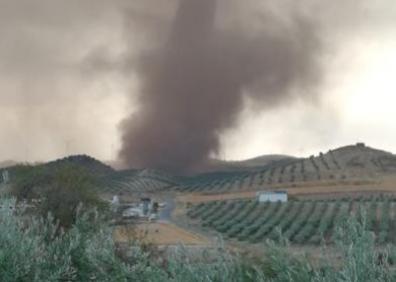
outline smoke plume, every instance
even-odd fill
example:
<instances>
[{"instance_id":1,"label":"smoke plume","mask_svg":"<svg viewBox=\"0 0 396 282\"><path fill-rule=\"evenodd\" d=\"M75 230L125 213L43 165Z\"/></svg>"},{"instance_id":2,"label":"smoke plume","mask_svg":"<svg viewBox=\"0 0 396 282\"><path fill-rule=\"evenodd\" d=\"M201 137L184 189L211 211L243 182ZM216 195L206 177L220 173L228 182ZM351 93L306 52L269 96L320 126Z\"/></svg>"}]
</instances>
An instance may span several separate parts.
<instances>
[{"instance_id":1,"label":"smoke plume","mask_svg":"<svg viewBox=\"0 0 396 282\"><path fill-rule=\"evenodd\" d=\"M103 160L113 159L119 148L119 134L123 134L123 151L119 154L130 167L155 167L178 170L199 168L220 151L228 151L228 157L239 158L271 151L297 154L301 145L313 150L332 147L327 136L342 143L354 141L358 137L396 144L394 136L384 136L379 132L391 132L387 112L383 112L374 133L372 115L362 118L360 129L350 130L351 124L347 116L340 116L342 123L338 129L334 125L334 118L326 112L327 108L308 103L319 91L325 99L337 91L339 98L329 100L335 112L349 111L349 84L359 85L370 79L360 78L360 70L367 68L376 73L371 66L362 64L366 59L371 61L394 49L396 20L396 2L387 0L342 0L328 1L306 0L219 0L215 1L199 0L0 0L0 160L33 161L45 161L73 154L88 154ZM268 113L270 126L263 125L257 126L257 131L270 132L263 145L251 145L259 143L263 135L239 129L242 123L249 129L255 124L251 104L263 115L263 110L272 109ZM388 79L392 62L386 57L379 62L383 67L379 88L372 92L378 98L377 92L383 89L382 77ZM226 144L227 132L235 132L231 139L240 137L244 142ZM251 147L252 154L246 155L239 144ZM125 121L120 132L117 125L131 113L135 114ZM273 108L279 105L283 114ZM283 133L273 138L274 131ZM223 139L219 149L219 134ZM316 147L312 149L312 139Z\"/></svg>"},{"instance_id":2,"label":"smoke plume","mask_svg":"<svg viewBox=\"0 0 396 282\"><path fill-rule=\"evenodd\" d=\"M170 29L168 39L161 46L140 54L136 68L141 82L140 109L122 123L123 137L123 146L119 156L131 167L148 167L183 172L199 169L206 165L211 155L216 155L219 150L219 134L234 125L247 97L252 100L260 108L265 109L300 96L311 95L320 77L320 64L321 46L315 22L296 9L289 13L288 18L278 17L268 9L263 10L255 22L250 19L250 26L243 23L244 18L235 12L240 8L234 1L217 2L216 0L181 0L178 7Z\"/></svg>"}]
</instances>

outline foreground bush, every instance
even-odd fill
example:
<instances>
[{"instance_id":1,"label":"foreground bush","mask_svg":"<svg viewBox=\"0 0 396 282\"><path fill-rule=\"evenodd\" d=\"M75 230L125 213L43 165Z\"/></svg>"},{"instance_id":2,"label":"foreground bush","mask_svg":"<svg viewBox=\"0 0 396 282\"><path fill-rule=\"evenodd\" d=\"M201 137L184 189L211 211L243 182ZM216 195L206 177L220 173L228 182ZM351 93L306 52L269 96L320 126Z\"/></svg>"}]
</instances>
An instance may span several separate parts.
<instances>
[{"instance_id":1,"label":"foreground bush","mask_svg":"<svg viewBox=\"0 0 396 282\"><path fill-rule=\"evenodd\" d=\"M321 281L325 282L342 281L370 282L391 281L396 281L395 273L390 264L392 261L393 252L390 251L390 247L380 250L375 244L374 234L368 231L364 217L359 221L355 218L351 217L342 221L337 228L335 241L335 245L327 246L322 246L322 261L316 263L315 267L305 256L299 258L290 255L287 248L288 242L283 242L283 248L270 242L268 244L268 255L263 264L263 270L272 281Z\"/></svg>"},{"instance_id":2,"label":"foreground bush","mask_svg":"<svg viewBox=\"0 0 396 282\"><path fill-rule=\"evenodd\" d=\"M202 263L186 264L181 255L167 262L166 267L158 265L150 258L149 254L142 251L139 247L135 247L133 254L128 263L124 262L116 255L117 251L113 242L110 229L105 225L96 212L85 213L78 216L75 224L64 233L59 234L59 229L53 218L49 217L45 219L29 218L19 215L15 210L16 200L0 200L0 281L4 282L13 281L27 281L31 282L40 281L157 281L233 281L233 277L243 277L244 269L230 258L222 257L210 263Z\"/></svg>"},{"instance_id":3,"label":"foreground bush","mask_svg":"<svg viewBox=\"0 0 396 282\"><path fill-rule=\"evenodd\" d=\"M33 218L22 218L14 213L15 200L2 200L0 214L0 281L86 281L95 280L104 281L111 276L117 279L128 272L126 266L118 261L114 254L112 242L108 232L103 230L96 212L79 216L74 226L65 233L59 234L58 226L50 215L46 220Z\"/></svg>"},{"instance_id":4,"label":"foreground bush","mask_svg":"<svg viewBox=\"0 0 396 282\"><path fill-rule=\"evenodd\" d=\"M281 244L267 243L267 256L260 261L253 262L219 252L216 256L211 255L206 259L192 262L185 253L166 258L160 263L147 252L136 246L128 259L121 260L117 255L117 250L112 240L111 231L96 212L86 212L77 216L76 223L64 233L58 233L59 229L52 217L44 219L31 218L14 211L15 200L0 200L0 281L33 281L176 281L184 282L195 281L222 281L226 282L241 281L356 281L396 281L389 264L392 260L386 251L376 252L373 235L366 230L365 223L352 218L344 222L338 229L335 248L340 251L337 261L325 260L314 267L306 257L293 257L288 249L287 242Z\"/></svg>"},{"instance_id":5,"label":"foreground bush","mask_svg":"<svg viewBox=\"0 0 396 282\"><path fill-rule=\"evenodd\" d=\"M95 177L82 167L67 163L55 167L22 165L13 168L12 178L11 193L18 201L30 201L35 200L41 203L36 207L40 214L45 217L50 212L63 228L70 228L75 221L76 212L81 203L87 209L94 207L104 209L106 204L102 202L95 190L96 181Z\"/></svg>"}]
</instances>

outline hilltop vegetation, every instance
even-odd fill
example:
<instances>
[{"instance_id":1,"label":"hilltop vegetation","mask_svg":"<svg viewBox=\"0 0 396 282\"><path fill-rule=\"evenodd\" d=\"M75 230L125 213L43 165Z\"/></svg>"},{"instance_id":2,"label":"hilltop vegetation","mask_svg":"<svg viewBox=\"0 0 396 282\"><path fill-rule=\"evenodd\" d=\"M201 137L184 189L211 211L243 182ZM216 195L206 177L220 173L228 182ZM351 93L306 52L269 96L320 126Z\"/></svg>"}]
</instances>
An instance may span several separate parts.
<instances>
[{"instance_id":1,"label":"hilltop vegetation","mask_svg":"<svg viewBox=\"0 0 396 282\"><path fill-rule=\"evenodd\" d=\"M236 192L271 188L304 186L308 183L350 183L354 182L369 183L376 182L388 175L396 175L396 156L390 153L368 147L362 144L343 147L313 156L299 159L287 156L265 156L243 162L224 162L214 171L183 177L156 170L146 169L139 170L135 169L117 171L95 159L85 156L74 156L39 165L49 170L53 170L65 164L70 164L80 167L98 179L97 192L109 194L121 193L136 193L174 190L184 192L196 192L215 193Z\"/></svg>"},{"instance_id":2,"label":"hilltop vegetation","mask_svg":"<svg viewBox=\"0 0 396 282\"><path fill-rule=\"evenodd\" d=\"M85 155L74 155L76 156L71 156L44 164L47 169L55 169L67 165L72 165L76 167L80 167L91 174L95 176L102 176L110 174L115 172L113 168L89 156Z\"/></svg>"},{"instance_id":3,"label":"hilltop vegetation","mask_svg":"<svg viewBox=\"0 0 396 282\"><path fill-rule=\"evenodd\" d=\"M208 172L221 171L246 171L250 170L253 171L261 168L265 166L273 165L277 163L288 162L292 160L296 160L297 158L291 156L283 155L265 155L257 157L251 159L240 161L233 161L211 160L207 169L204 169Z\"/></svg>"},{"instance_id":4,"label":"hilltop vegetation","mask_svg":"<svg viewBox=\"0 0 396 282\"><path fill-rule=\"evenodd\" d=\"M178 190L189 192L206 192L221 193L233 191L239 191L261 189L268 187L283 187L287 186L294 187L298 185L304 186L307 183L332 183L353 181L366 182L378 181L383 176L396 173L396 156L390 153L370 148L361 143L356 145L343 147L335 150L331 150L325 154L321 153L317 156L310 156L309 158L301 159L286 158L252 170L248 169L244 171L239 170L231 172L203 174L189 179L179 185ZM220 177L213 177L217 174Z\"/></svg>"},{"instance_id":5,"label":"hilltop vegetation","mask_svg":"<svg viewBox=\"0 0 396 282\"><path fill-rule=\"evenodd\" d=\"M127 170L119 171L109 174L104 177L100 178L101 184L98 188L98 192L103 193L108 193L112 194L121 193L128 193L151 192L167 190L169 191L171 187L177 186L177 178L168 174L159 171L146 169L147 170Z\"/></svg>"},{"instance_id":6,"label":"hilltop vegetation","mask_svg":"<svg viewBox=\"0 0 396 282\"><path fill-rule=\"evenodd\" d=\"M75 155L52 161L47 163L31 164L18 164L14 162L8 163L10 165L3 168L9 170L11 174L12 179L14 172L22 167L34 167L42 171L46 171L49 175L51 172L55 172L61 168L67 166L72 166L81 169L95 177L104 176L115 172L113 168L89 156L85 155Z\"/></svg>"},{"instance_id":7,"label":"hilltop vegetation","mask_svg":"<svg viewBox=\"0 0 396 282\"><path fill-rule=\"evenodd\" d=\"M16 166L18 163L14 161L10 160L6 160L4 161L0 161L0 169L4 168L13 167L11 166Z\"/></svg>"},{"instance_id":8,"label":"hilltop vegetation","mask_svg":"<svg viewBox=\"0 0 396 282\"><path fill-rule=\"evenodd\" d=\"M234 163L224 166L218 166L219 170L184 177L171 175L164 172L152 170L126 170L108 174L103 178L103 184L101 191L108 193L129 192L149 192L175 190L182 192L194 192L217 193L234 192L250 190L262 190L262 188L303 186L307 183L324 183L371 182L378 181L383 176L396 173L396 156L390 153L370 148L362 144L344 147L304 159L299 159L286 156L271 156L250 160L246 162Z\"/></svg>"}]
</instances>

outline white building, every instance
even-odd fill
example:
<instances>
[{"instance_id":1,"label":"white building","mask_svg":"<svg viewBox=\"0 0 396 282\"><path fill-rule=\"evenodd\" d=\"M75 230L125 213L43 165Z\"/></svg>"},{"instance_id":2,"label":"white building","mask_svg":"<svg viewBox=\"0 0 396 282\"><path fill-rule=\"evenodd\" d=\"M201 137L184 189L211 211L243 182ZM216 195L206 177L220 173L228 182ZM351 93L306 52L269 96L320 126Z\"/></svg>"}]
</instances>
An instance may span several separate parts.
<instances>
[{"instance_id":1,"label":"white building","mask_svg":"<svg viewBox=\"0 0 396 282\"><path fill-rule=\"evenodd\" d=\"M263 192L257 192L257 197L259 202L287 202L288 200L288 195L286 191L267 191Z\"/></svg>"}]
</instances>

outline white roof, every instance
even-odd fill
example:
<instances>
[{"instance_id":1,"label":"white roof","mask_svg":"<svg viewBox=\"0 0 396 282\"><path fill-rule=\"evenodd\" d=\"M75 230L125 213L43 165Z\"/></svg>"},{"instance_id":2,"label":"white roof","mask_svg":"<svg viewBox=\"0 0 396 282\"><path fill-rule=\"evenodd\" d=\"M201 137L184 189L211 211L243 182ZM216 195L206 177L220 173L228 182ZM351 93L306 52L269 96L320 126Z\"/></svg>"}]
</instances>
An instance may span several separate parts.
<instances>
[{"instance_id":1,"label":"white roof","mask_svg":"<svg viewBox=\"0 0 396 282\"><path fill-rule=\"evenodd\" d=\"M287 191L260 191L256 193L258 194L256 195L261 195L266 194L270 195L277 194L287 194Z\"/></svg>"}]
</instances>

